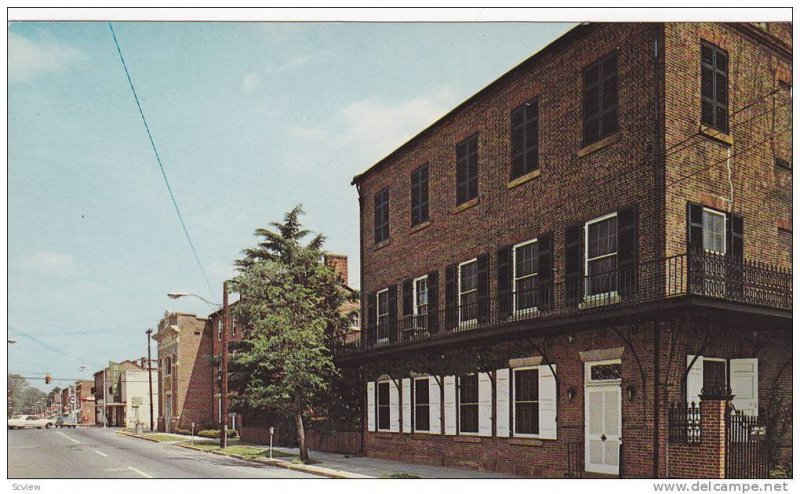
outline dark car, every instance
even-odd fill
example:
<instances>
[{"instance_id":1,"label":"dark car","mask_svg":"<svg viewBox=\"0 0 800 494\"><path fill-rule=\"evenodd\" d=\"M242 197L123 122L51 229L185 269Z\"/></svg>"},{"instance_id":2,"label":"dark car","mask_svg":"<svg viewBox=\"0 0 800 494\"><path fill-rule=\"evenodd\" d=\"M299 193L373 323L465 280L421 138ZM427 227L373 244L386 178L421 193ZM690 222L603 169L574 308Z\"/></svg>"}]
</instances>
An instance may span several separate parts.
<instances>
[{"instance_id":1,"label":"dark car","mask_svg":"<svg viewBox=\"0 0 800 494\"><path fill-rule=\"evenodd\" d=\"M60 428L76 428L77 424L76 418L67 416L60 416L56 421L55 427Z\"/></svg>"}]
</instances>

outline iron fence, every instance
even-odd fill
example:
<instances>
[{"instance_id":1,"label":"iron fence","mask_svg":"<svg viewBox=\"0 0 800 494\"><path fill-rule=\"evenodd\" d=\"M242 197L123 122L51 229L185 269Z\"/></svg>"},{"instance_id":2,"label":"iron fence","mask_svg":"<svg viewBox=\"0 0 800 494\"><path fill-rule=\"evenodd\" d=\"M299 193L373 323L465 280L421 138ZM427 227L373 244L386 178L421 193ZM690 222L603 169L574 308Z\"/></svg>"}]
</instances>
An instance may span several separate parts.
<instances>
[{"instance_id":1,"label":"iron fence","mask_svg":"<svg viewBox=\"0 0 800 494\"><path fill-rule=\"evenodd\" d=\"M740 479L745 478L763 479L769 477L770 465L770 448L772 444L771 437L764 421L757 416L749 416L731 409L726 415L726 443L725 466L726 478Z\"/></svg>"},{"instance_id":2,"label":"iron fence","mask_svg":"<svg viewBox=\"0 0 800 494\"><path fill-rule=\"evenodd\" d=\"M693 402L689 404L683 403L673 403L668 410L668 436L670 444L700 444L702 439L701 418L700 405Z\"/></svg>"}]
</instances>

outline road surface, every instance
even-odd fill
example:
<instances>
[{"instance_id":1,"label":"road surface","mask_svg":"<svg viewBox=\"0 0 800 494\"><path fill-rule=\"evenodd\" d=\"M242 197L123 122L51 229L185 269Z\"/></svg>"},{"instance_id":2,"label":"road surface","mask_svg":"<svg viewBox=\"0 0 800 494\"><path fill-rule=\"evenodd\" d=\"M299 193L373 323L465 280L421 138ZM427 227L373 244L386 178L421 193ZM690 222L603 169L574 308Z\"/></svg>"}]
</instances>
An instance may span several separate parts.
<instances>
[{"instance_id":1,"label":"road surface","mask_svg":"<svg viewBox=\"0 0 800 494\"><path fill-rule=\"evenodd\" d=\"M309 474L264 465L260 465L227 457L185 449L169 443L158 443L119 435L112 429L90 427L73 429L50 429L8 430L8 477L12 479L61 478L320 478Z\"/></svg>"}]
</instances>

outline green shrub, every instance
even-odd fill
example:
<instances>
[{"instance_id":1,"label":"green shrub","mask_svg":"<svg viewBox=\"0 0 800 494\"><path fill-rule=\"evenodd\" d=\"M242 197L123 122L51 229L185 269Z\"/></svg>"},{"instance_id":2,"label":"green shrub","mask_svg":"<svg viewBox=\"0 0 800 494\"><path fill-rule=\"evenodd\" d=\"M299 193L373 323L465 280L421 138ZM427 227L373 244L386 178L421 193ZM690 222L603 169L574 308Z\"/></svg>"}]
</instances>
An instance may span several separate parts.
<instances>
[{"instance_id":1,"label":"green shrub","mask_svg":"<svg viewBox=\"0 0 800 494\"><path fill-rule=\"evenodd\" d=\"M217 429L205 429L198 432L197 431L197 435L201 437L218 439L220 436L220 431ZM227 434L228 438L236 438L238 435L237 431L232 429L228 429Z\"/></svg>"}]
</instances>

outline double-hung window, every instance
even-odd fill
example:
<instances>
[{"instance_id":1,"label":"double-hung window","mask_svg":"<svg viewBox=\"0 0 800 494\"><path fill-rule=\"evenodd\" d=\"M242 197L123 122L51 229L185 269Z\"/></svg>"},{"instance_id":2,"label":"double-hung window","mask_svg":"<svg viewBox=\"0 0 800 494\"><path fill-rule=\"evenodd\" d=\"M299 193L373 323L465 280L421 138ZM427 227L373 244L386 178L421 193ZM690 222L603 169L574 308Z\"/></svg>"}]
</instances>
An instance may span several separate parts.
<instances>
[{"instance_id":1,"label":"double-hung window","mask_svg":"<svg viewBox=\"0 0 800 494\"><path fill-rule=\"evenodd\" d=\"M704 41L701 44L701 123L724 133L728 133L728 53L718 47Z\"/></svg>"},{"instance_id":2,"label":"double-hung window","mask_svg":"<svg viewBox=\"0 0 800 494\"><path fill-rule=\"evenodd\" d=\"M476 321L478 316L478 306L477 302L478 290L478 267L477 258L472 260L459 264L458 271L459 312L459 322L463 324Z\"/></svg>"},{"instance_id":3,"label":"double-hung window","mask_svg":"<svg viewBox=\"0 0 800 494\"><path fill-rule=\"evenodd\" d=\"M518 436L533 435L539 435L539 372L537 368L520 368L514 369L513 380L513 396L514 410L513 414L514 434Z\"/></svg>"},{"instance_id":4,"label":"double-hung window","mask_svg":"<svg viewBox=\"0 0 800 494\"><path fill-rule=\"evenodd\" d=\"M426 275L413 280L413 303L414 327L420 329L425 329L427 326L428 300L428 277Z\"/></svg>"},{"instance_id":5,"label":"double-hung window","mask_svg":"<svg viewBox=\"0 0 800 494\"><path fill-rule=\"evenodd\" d=\"M511 114L511 149L512 159L511 176L512 180L535 170L539 168L538 157L538 100L534 99L514 109Z\"/></svg>"},{"instance_id":6,"label":"double-hung window","mask_svg":"<svg viewBox=\"0 0 800 494\"><path fill-rule=\"evenodd\" d=\"M617 286L617 213L612 213L592 220L585 224L586 254L585 274L586 278L586 297L615 293Z\"/></svg>"},{"instance_id":7,"label":"double-hung window","mask_svg":"<svg viewBox=\"0 0 800 494\"><path fill-rule=\"evenodd\" d=\"M705 252L709 253L722 255L726 254L726 215L722 212L707 208L703 208L703 248Z\"/></svg>"},{"instance_id":8,"label":"double-hung window","mask_svg":"<svg viewBox=\"0 0 800 494\"><path fill-rule=\"evenodd\" d=\"M588 145L601 140L617 131L618 127L618 62L617 51L610 54L593 63L584 70L583 75L583 144Z\"/></svg>"},{"instance_id":9,"label":"double-hung window","mask_svg":"<svg viewBox=\"0 0 800 494\"><path fill-rule=\"evenodd\" d=\"M429 378L418 378L414 380L414 430L427 432L430 431L430 413Z\"/></svg>"},{"instance_id":10,"label":"double-hung window","mask_svg":"<svg viewBox=\"0 0 800 494\"><path fill-rule=\"evenodd\" d=\"M377 383L377 419L378 430L390 430L390 383L386 381Z\"/></svg>"},{"instance_id":11,"label":"double-hung window","mask_svg":"<svg viewBox=\"0 0 800 494\"><path fill-rule=\"evenodd\" d=\"M411 226L413 227L429 220L428 182L429 178L429 166L425 164L412 172L411 177Z\"/></svg>"},{"instance_id":12,"label":"double-hung window","mask_svg":"<svg viewBox=\"0 0 800 494\"><path fill-rule=\"evenodd\" d=\"M458 381L459 395L459 433L476 434L479 432L479 405L478 378L478 374L473 374L459 377Z\"/></svg>"},{"instance_id":13,"label":"double-hung window","mask_svg":"<svg viewBox=\"0 0 800 494\"><path fill-rule=\"evenodd\" d=\"M218 341L222 341L222 339L224 328L223 319L219 317L217 327L218 325L218 330L217 335Z\"/></svg>"},{"instance_id":14,"label":"double-hung window","mask_svg":"<svg viewBox=\"0 0 800 494\"><path fill-rule=\"evenodd\" d=\"M376 308L377 312L377 343L384 343L388 342L389 320L390 316L389 305L389 292L387 288L378 292L376 296L377 298Z\"/></svg>"},{"instance_id":15,"label":"double-hung window","mask_svg":"<svg viewBox=\"0 0 800 494\"><path fill-rule=\"evenodd\" d=\"M464 203L478 196L478 135L475 134L456 145L456 206Z\"/></svg>"},{"instance_id":16,"label":"double-hung window","mask_svg":"<svg viewBox=\"0 0 800 494\"><path fill-rule=\"evenodd\" d=\"M389 190L387 186L374 196L374 230L375 243L378 244L389 240Z\"/></svg>"},{"instance_id":17,"label":"double-hung window","mask_svg":"<svg viewBox=\"0 0 800 494\"><path fill-rule=\"evenodd\" d=\"M538 297L539 254L538 243L536 239L517 244L513 248L513 254L514 258L513 267L514 291L514 313L522 313L535 310Z\"/></svg>"}]
</instances>

